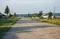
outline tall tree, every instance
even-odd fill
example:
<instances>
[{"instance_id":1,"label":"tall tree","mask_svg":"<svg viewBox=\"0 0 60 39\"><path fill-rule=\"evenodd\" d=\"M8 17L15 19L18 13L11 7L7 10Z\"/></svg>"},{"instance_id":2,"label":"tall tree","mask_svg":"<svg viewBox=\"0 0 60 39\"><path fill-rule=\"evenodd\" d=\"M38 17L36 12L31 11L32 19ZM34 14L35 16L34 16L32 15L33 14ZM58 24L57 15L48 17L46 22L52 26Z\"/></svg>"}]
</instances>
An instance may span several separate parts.
<instances>
[{"instance_id":1,"label":"tall tree","mask_svg":"<svg viewBox=\"0 0 60 39\"><path fill-rule=\"evenodd\" d=\"M15 14L14 12L14 16L17 16L16 12Z\"/></svg>"},{"instance_id":2,"label":"tall tree","mask_svg":"<svg viewBox=\"0 0 60 39\"><path fill-rule=\"evenodd\" d=\"M52 14L53 16L52 12L49 12L48 15L48 19L52 19Z\"/></svg>"},{"instance_id":3,"label":"tall tree","mask_svg":"<svg viewBox=\"0 0 60 39\"><path fill-rule=\"evenodd\" d=\"M38 17L42 17L43 13L43 11L39 11Z\"/></svg>"},{"instance_id":4,"label":"tall tree","mask_svg":"<svg viewBox=\"0 0 60 39\"><path fill-rule=\"evenodd\" d=\"M10 11L8 6L6 6L5 11L6 14L8 15Z\"/></svg>"}]
</instances>

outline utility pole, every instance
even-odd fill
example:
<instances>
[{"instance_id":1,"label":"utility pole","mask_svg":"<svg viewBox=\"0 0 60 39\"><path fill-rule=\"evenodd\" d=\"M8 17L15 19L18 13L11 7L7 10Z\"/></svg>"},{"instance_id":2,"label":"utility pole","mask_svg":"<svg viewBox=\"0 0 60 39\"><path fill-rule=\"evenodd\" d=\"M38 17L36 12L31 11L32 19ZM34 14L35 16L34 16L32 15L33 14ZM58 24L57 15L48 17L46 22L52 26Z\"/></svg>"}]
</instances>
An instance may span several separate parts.
<instances>
[{"instance_id":1,"label":"utility pole","mask_svg":"<svg viewBox=\"0 0 60 39\"><path fill-rule=\"evenodd\" d=\"M55 8L56 10L55 4L55 0L54 1L54 5L53 16L53 20L55 17Z\"/></svg>"},{"instance_id":2,"label":"utility pole","mask_svg":"<svg viewBox=\"0 0 60 39\"><path fill-rule=\"evenodd\" d=\"M55 7L54 5L53 16L52 18L54 19L55 17Z\"/></svg>"},{"instance_id":3,"label":"utility pole","mask_svg":"<svg viewBox=\"0 0 60 39\"><path fill-rule=\"evenodd\" d=\"M55 17L55 5L54 7L54 13L53 11Z\"/></svg>"}]
</instances>

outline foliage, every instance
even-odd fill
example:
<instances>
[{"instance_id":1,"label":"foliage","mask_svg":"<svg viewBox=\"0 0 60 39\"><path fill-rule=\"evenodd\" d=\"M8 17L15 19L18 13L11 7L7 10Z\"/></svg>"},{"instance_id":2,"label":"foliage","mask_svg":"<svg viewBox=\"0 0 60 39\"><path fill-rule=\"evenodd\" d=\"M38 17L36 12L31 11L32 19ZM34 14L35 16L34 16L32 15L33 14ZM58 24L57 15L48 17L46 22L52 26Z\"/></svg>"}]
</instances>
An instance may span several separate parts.
<instances>
[{"instance_id":1,"label":"foliage","mask_svg":"<svg viewBox=\"0 0 60 39\"><path fill-rule=\"evenodd\" d=\"M17 15L15 12L14 14L15 18Z\"/></svg>"},{"instance_id":2,"label":"foliage","mask_svg":"<svg viewBox=\"0 0 60 39\"><path fill-rule=\"evenodd\" d=\"M39 12L38 16L41 17L42 17L43 13L44 12L40 11Z\"/></svg>"},{"instance_id":3,"label":"foliage","mask_svg":"<svg viewBox=\"0 0 60 39\"><path fill-rule=\"evenodd\" d=\"M28 17L31 17L31 14L28 13Z\"/></svg>"},{"instance_id":4,"label":"foliage","mask_svg":"<svg viewBox=\"0 0 60 39\"><path fill-rule=\"evenodd\" d=\"M0 14L2 14L1 11Z\"/></svg>"},{"instance_id":5,"label":"foliage","mask_svg":"<svg viewBox=\"0 0 60 39\"><path fill-rule=\"evenodd\" d=\"M8 6L6 6L5 11L6 14L8 15L10 11Z\"/></svg>"},{"instance_id":6,"label":"foliage","mask_svg":"<svg viewBox=\"0 0 60 39\"><path fill-rule=\"evenodd\" d=\"M38 15L39 14L36 13L32 14L32 17L37 17Z\"/></svg>"},{"instance_id":7,"label":"foliage","mask_svg":"<svg viewBox=\"0 0 60 39\"><path fill-rule=\"evenodd\" d=\"M2 13L0 11L0 18L2 18L2 15L1 17Z\"/></svg>"},{"instance_id":8,"label":"foliage","mask_svg":"<svg viewBox=\"0 0 60 39\"><path fill-rule=\"evenodd\" d=\"M52 12L49 12L48 15L48 19L52 19L52 14L53 16Z\"/></svg>"},{"instance_id":9,"label":"foliage","mask_svg":"<svg viewBox=\"0 0 60 39\"><path fill-rule=\"evenodd\" d=\"M9 18L13 16L10 12L9 17Z\"/></svg>"}]
</instances>

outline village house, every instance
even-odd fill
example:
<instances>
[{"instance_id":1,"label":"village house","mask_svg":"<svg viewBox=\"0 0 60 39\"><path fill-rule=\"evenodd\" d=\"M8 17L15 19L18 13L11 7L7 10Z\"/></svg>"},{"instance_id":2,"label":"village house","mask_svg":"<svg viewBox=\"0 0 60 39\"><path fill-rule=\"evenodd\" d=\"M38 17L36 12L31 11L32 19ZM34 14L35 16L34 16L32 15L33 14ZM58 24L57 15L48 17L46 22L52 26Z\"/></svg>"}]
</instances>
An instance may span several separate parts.
<instances>
[{"instance_id":1,"label":"village house","mask_svg":"<svg viewBox=\"0 0 60 39\"><path fill-rule=\"evenodd\" d=\"M7 16L4 14L0 13L0 18L5 18Z\"/></svg>"},{"instance_id":2,"label":"village house","mask_svg":"<svg viewBox=\"0 0 60 39\"><path fill-rule=\"evenodd\" d=\"M55 18L60 18L60 15L55 14L55 15L52 16L52 20L55 16ZM41 16L44 18L48 18L48 13L44 14Z\"/></svg>"}]
</instances>

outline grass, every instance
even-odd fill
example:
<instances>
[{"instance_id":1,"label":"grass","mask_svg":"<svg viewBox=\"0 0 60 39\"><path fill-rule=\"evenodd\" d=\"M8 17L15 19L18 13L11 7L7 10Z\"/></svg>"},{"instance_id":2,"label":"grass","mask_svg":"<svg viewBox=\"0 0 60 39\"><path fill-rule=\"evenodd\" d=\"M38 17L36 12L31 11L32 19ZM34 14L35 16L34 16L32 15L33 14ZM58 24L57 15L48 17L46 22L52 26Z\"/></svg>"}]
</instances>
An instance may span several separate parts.
<instances>
[{"instance_id":1,"label":"grass","mask_svg":"<svg viewBox=\"0 0 60 39\"><path fill-rule=\"evenodd\" d=\"M43 22L45 22L55 24L60 25L60 18L52 19L48 19L42 18L44 19L39 18L35 20L37 20Z\"/></svg>"},{"instance_id":2,"label":"grass","mask_svg":"<svg viewBox=\"0 0 60 39\"><path fill-rule=\"evenodd\" d=\"M4 18L0 19L0 39L2 39L2 38L5 33L6 32L10 29L12 25L16 23L19 18L15 17L11 17L13 18L5 19Z\"/></svg>"}]
</instances>

